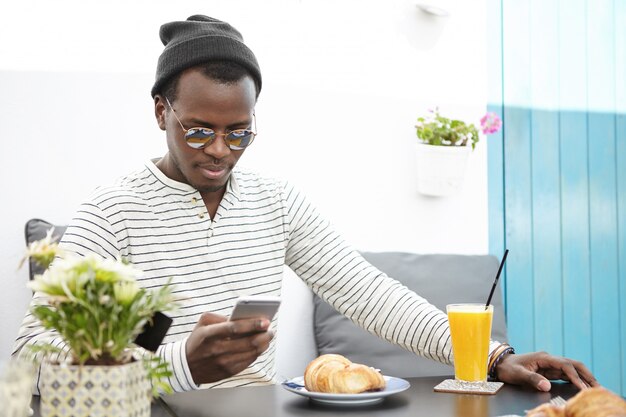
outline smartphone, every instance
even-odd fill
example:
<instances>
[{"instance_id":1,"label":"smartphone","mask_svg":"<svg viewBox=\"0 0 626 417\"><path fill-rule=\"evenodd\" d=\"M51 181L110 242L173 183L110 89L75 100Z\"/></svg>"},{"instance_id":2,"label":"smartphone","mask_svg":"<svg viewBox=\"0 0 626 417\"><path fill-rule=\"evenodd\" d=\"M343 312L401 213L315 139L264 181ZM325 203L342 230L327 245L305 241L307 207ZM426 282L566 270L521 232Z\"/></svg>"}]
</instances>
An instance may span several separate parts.
<instances>
[{"instance_id":1,"label":"smartphone","mask_svg":"<svg viewBox=\"0 0 626 417\"><path fill-rule=\"evenodd\" d=\"M229 320L236 320L250 318L264 317L271 321L280 306L281 301L280 297L264 296L245 296L238 299L231 313Z\"/></svg>"}]
</instances>

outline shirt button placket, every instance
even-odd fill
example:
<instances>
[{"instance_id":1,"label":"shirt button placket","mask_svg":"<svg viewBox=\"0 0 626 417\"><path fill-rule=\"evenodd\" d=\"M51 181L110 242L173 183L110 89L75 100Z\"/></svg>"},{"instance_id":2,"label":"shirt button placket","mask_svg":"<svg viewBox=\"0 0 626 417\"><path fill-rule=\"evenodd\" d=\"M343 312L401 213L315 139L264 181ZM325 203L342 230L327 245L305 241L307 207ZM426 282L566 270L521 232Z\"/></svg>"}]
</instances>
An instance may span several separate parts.
<instances>
[{"instance_id":1,"label":"shirt button placket","mask_svg":"<svg viewBox=\"0 0 626 417\"><path fill-rule=\"evenodd\" d=\"M208 215L205 213L206 209L203 205L199 207L200 210L198 214L198 218L203 219ZM207 239L211 237L213 234L213 222L210 222L209 229L208 227L207 234ZM191 201L192 205L197 206L200 201L197 197L192 197Z\"/></svg>"},{"instance_id":2,"label":"shirt button placket","mask_svg":"<svg viewBox=\"0 0 626 417\"><path fill-rule=\"evenodd\" d=\"M198 213L198 217L201 219L204 219L205 215L204 211L204 207L201 207L200 210L202 210ZM192 197L191 201L192 205L197 206L198 202L199 201L197 197Z\"/></svg>"}]
</instances>

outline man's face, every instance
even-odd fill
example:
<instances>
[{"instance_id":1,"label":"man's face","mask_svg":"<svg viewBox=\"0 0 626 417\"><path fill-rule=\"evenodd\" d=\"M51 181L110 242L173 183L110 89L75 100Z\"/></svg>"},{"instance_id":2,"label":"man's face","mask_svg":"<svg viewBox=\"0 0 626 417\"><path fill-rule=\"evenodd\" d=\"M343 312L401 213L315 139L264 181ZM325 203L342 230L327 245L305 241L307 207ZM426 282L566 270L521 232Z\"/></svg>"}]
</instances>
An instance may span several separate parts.
<instances>
[{"instance_id":1,"label":"man's face","mask_svg":"<svg viewBox=\"0 0 626 417\"><path fill-rule=\"evenodd\" d=\"M240 150L236 151L229 148L223 138L223 134L233 130L251 128L254 107L256 100L254 83L251 77L245 77L236 83L224 84L206 77L200 70L192 68L183 72L178 82L177 97L171 104L176 114L186 129L197 127L212 128L219 136L208 146L202 149L195 149L187 145L184 137L185 133L163 97L157 96L155 103L155 109L159 125L166 133L169 152L164 159L162 168L167 176L175 180L189 184L202 193L223 192L232 170L244 151Z\"/></svg>"}]
</instances>

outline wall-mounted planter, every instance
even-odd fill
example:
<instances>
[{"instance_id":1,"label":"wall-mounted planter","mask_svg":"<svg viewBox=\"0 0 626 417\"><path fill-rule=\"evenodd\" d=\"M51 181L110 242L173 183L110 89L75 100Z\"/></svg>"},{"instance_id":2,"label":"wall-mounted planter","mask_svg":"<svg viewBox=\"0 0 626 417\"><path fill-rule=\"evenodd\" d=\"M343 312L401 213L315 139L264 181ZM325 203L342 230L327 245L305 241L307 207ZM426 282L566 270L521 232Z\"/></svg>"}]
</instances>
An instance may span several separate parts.
<instances>
[{"instance_id":1,"label":"wall-mounted planter","mask_svg":"<svg viewBox=\"0 0 626 417\"><path fill-rule=\"evenodd\" d=\"M471 146L439 146L417 143L416 148L417 180L417 186L418 192L424 195L441 197L457 194L462 188L466 171L468 158L472 150Z\"/></svg>"}]
</instances>

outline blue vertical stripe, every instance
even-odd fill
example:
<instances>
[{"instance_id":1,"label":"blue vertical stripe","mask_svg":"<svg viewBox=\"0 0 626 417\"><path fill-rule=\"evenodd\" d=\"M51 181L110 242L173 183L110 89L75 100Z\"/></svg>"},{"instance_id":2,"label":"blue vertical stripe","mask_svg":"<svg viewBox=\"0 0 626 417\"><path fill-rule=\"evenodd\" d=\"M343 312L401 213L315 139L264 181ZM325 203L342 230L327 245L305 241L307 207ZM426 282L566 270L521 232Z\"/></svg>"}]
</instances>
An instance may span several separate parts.
<instances>
[{"instance_id":1,"label":"blue vertical stripe","mask_svg":"<svg viewBox=\"0 0 626 417\"><path fill-rule=\"evenodd\" d=\"M620 357L619 318L619 287L617 265L617 214L616 210L615 119L614 114L600 114L590 113L589 118L589 127L590 221L590 242L592 313L592 338L594 370L602 383L612 389L620 390L620 375L615 371L616 359Z\"/></svg>"},{"instance_id":2,"label":"blue vertical stripe","mask_svg":"<svg viewBox=\"0 0 626 417\"><path fill-rule=\"evenodd\" d=\"M602 383L611 389L620 390L620 377L615 368L620 346L619 333L619 289L617 266L617 235L615 141L615 114L591 113L589 117L589 160L590 204L589 208L590 222L590 248L592 319L592 338L594 370Z\"/></svg>"},{"instance_id":3,"label":"blue vertical stripe","mask_svg":"<svg viewBox=\"0 0 626 417\"><path fill-rule=\"evenodd\" d=\"M560 176L559 119L557 111L532 110L532 211L533 215L532 234L532 249L534 293L534 311L535 349L548 351L559 355L563 355L562 331L563 327L562 308L561 242L560 237Z\"/></svg>"},{"instance_id":4,"label":"blue vertical stripe","mask_svg":"<svg viewBox=\"0 0 626 417\"><path fill-rule=\"evenodd\" d=\"M590 242L592 310L592 339L594 371L602 383L610 389L621 391L621 375L616 370L616 359L620 357L619 314L619 289L617 263L616 159L615 126L615 85L613 0L597 0L587 4L588 24L587 28L588 72L587 88L588 92L588 132L590 199Z\"/></svg>"},{"instance_id":5,"label":"blue vertical stripe","mask_svg":"<svg viewBox=\"0 0 626 417\"><path fill-rule=\"evenodd\" d=\"M617 184L618 230L618 260L619 282L619 294L620 312L619 316L620 326L620 351L622 396L626 391L626 24L626 1L616 1L614 15L615 41L616 89L616 152Z\"/></svg>"},{"instance_id":6,"label":"blue vertical stripe","mask_svg":"<svg viewBox=\"0 0 626 417\"><path fill-rule=\"evenodd\" d=\"M514 345L521 351L535 351L534 340L534 292L532 276L532 243L531 184L530 159L530 111L526 109L512 108L507 108L505 112L505 166L506 192L505 213L507 246L511 249L507 262L507 323L511 330L510 338Z\"/></svg>"},{"instance_id":7,"label":"blue vertical stripe","mask_svg":"<svg viewBox=\"0 0 626 417\"><path fill-rule=\"evenodd\" d=\"M533 306L534 292L532 277L532 230L530 112L527 108L506 106L504 113L504 147L505 201L506 243L511 250L507 262L507 324L511 330L510 339L520 351L534 351L534 310ZM529 6L527 2L508 1L503 4L503 23L505 44L503 48L503 103L514 103L527 102L530 98L530 59ZM505 36L510 30L518 36L512 37Z\"/></svg>"},{"instance_id":8,"label":"blue vertical stripe","mask_svg":"<svg viewBox=\"0 0 626 417\"><path fill-rule=\"evenodd\" d=\"M534 295L534 317L535 349L548 351L559 355L563 355L562 332L563 325L562 314L562 294L560 224L560 174L559 121L558 112L551 110L557 106L559 85L558 80L559 65L558 56L553 52L558 49L558 26L553 23L558 20L558 3L541 0L532 0L530 14L531 85L530 89L533 106L531 112L532 208L532 248Z\"/></svg>"},{"instance_id":9,"label":"blue vertical stripe","mask_svg":"<svg viewBox=\"0 0 626 417\"><path fill-rule=\"evenodd\" d=\"M562 0L559 9L559 85L561 176L561 246L563 279L563 339L565 355L592 366L590 272L589 247L589 212L588 208L589 192L587 159L587 119L585 111L587 100L586 88L587 72L586 17L586 0ZM574 107L581 110L573 111Z\"/></svg>"}]
</instances>

